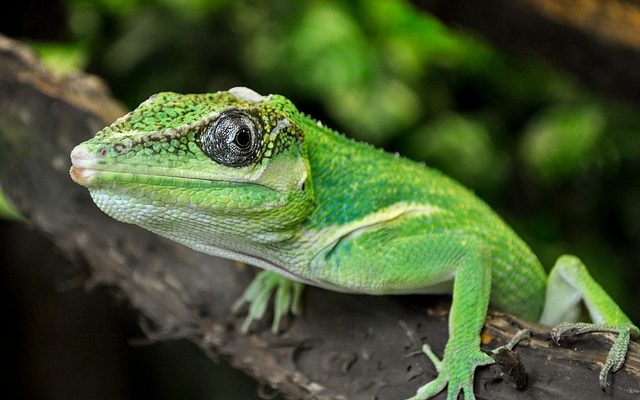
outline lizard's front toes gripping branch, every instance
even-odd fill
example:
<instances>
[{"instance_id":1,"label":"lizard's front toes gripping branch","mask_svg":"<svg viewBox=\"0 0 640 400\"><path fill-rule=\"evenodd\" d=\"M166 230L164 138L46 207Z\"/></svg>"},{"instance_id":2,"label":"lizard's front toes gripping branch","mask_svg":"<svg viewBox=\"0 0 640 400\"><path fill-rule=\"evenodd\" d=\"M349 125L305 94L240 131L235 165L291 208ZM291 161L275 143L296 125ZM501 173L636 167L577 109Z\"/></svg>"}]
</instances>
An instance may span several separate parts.
<instances>
[{"instance_id":1,"label":"lizard's front toes gripping branch","mask_svg":"<svg viewBox=\"0 0 640 400\"><path fill-rule=\"evenodd\" d=\"M615 373L623 366L627 352L631 335L636 336L640 336L640 330L633 325L627 324L616 326L588 323L561 323L553 328L551 332L551 339L557 346L562 338L596 332L605 332L617 334L617 338L611 348L609 352L604 365L599 375L599 383L602 390L607 390L609 372Z\"/></svg>"},{"instance_id":2,"label":"lizard's front toes gripping branch","mask_svg":"<svg viewBox=\"0 0 640 400\"><path fill-rule=\"evenodd\" d=\"M296 316L301 314L300 299L303 287L302 283L294 282L275 273L267 271L261 271L254 279L239 299L232 305L232 313L237 314L245 305L249 306L248 313L242 325L241 330L243 333L247 333L252 322L260 320L264 317L271 297L274 291L276 291L274 302L274 314L271 329L273 333L278 333L281 319L290 312Z\"/></svg>"},{"instance_id":3,"label":"lizard's front toes gripping branch","mask_svg":"<svg viewBox=\"0 0 640 400\"><path fill-rule=\"evenodd\" d=\"M460 392L463 392L465 400L474 400L475 396L473 392L473 380L476 367L491 364L495 361L490 356L479 350L456 349L456 346L451 346L449 351L445 350L445 355L441 361L426 343L423 347L423 351L434 365L439 375L434 380L419 388L416 394L408 400L425 400L435 396L448 386L447 393L447 400L453 400L457 399Z\"/></svg>"}]
</instances>

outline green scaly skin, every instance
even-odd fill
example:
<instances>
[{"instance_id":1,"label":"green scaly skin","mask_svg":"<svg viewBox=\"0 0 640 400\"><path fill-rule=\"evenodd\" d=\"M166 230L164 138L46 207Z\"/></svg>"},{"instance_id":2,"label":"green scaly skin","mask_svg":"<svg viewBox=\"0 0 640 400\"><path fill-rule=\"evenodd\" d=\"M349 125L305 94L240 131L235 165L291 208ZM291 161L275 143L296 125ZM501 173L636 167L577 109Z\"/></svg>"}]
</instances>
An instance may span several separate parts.
<instances>
[{"instance_id":1,"label":"green scaly skin","mask_svg":"<svg viewBox=\"0 0 640 400\"><path fill-rule=\"evenodd\" d=\"M434 170L346 138L299 112L290 101L279 95L262 96L246 88L234 88L224 92L184 95L160 92L73 150L71 177L88 188L96 205L113 218L140 226L199 251L252 264L265 269L234 306L235 311L249 304L249 314L242 330L264 315L270 297L275 293L274 332L285 313L298 313L302 283L337 291L369 294L452 293L450 336L441 361L425 346L425 351L438 370L438 378L419 389L413 399L428 399L448 387L448 399L455 399L462 390L466 399L473 399L474 368L494 361L480 350L480 334L489 304L506 312L551 325L562 323L551 332L556 342L566 336L598 331L616 332L618 336L599 378L602 388L606 387L608 373L622 367L630 338L640 334L639 330L590 276L577 257L561 256L548 278L532 251L489 207L461 185ZM575 324L581 299L586 304L594 323Z\"/></svg>"}]
</instances>

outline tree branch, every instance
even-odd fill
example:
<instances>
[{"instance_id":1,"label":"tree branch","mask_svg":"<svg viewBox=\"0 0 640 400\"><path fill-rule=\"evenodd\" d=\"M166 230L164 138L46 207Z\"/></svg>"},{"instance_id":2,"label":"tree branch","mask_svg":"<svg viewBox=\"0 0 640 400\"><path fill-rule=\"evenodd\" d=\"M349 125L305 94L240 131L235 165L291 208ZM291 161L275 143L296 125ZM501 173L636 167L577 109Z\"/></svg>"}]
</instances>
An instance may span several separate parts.
<instances>
[{"instance_id":1,"label":"tree branch","mask_svg":"<svg viewBox=\"0 0 640 400\"><path fill-rule=\"evenodd\" d=\"M243 318L229 314L230 306L252 278L253 269L195 252L130 225L119 223L102 214L92 202L86 190L72 182L68 174L70 149L124 112L96 79L85 75L57 78L44 68L30 51L0 35L0 183L32 226L47 236L73 261L86 264L93 274L88 285L108 285L118 288L141 314L148 336L154 340L187 337L213 357L220 355L242 370L278 389L288 398L347 399L395 399L407 397L435 376L434 369L420 352L422 343L428 341L440 355L447 337L447 299L423 297L383 297L346 295L310 288L304 295L304 316L290 322L287 330L280 335L270 334L267 321L248 335L242 335L239 330ZM548 333L539 327L502 314L491 313L482 336L487 349L504 343L522 326L535 330L533 338L516 347L530 376L528 389L520 393L504 380L496 366L479 369L475 382L478 399L585 399L636 399L640 386L640 346L632 344L625 369L614 376L613 396L601 392L597 383L598 370L610 346L609 338L603 335L593 335L572 342L570 348L548 347Z\"/></svg>"}]
</instances>

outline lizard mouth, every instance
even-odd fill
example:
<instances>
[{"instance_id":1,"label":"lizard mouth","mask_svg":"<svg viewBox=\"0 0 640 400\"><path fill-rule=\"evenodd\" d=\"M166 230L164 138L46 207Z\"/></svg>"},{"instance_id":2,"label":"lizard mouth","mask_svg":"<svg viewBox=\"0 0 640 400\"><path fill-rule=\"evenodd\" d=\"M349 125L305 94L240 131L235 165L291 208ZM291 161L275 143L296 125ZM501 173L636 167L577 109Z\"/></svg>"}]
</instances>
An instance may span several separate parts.
<instances>
[{"instance_id":1,"label":"lizard mouth","mask_svg":"<svg viewBox=\"0 0 640 400\"><path fill-rule=\"evenodd\" d=\"M145 166L135 165L127 165L126 170L123 168L105 168L85 167L72 165L69 172L73 181L88 188L103 185L110 182L129 183L144 185L160 185L180 187L199 187L203 188L212 186L225 187L245 186L249 185L254 186L263 186L244 182L236 182L199 177L185 176L167 173L162 170L151 170Z\"/></svg>"},{"instance_id":2,"label":"lizard mouth","mask_svg":"<svg viewBox=\"0 0 640 400\"><path fill-rule=\"evenodd\" d=\"M207 188L214 187L223 188L254 187L258 186L262 189L274 190L273 188L254 182L239 179L232 176L217 177L198 172L188 170L182 171L175 168L143 165L139 164L111 164L107 165L101 162L101 156L87 150L82 144L75 147L71 153L71 167L69 171L71 179L78 184L88 188L105 185L113 182L146 185L155 185L198 188Z\"/></svg>"},{"instance_id":3,"label":"lizard mouth","mask_svg":"<svg viewBox=\"0 0 640 400\"><path fill-rule=\"evenodd\" d=\"M70 156L72 165L69 172L73 181L85 187L99 186L108 182L112 181L147 184L168 179L173 183L177 185L204 184L213 182L213 180L195 176L188 176L172 174L172 169L156 168L145 165L127 164L116 164L106 165L101 162L101 157L95 153L88 150L82 143L73 149Z\"/></svg>"},{"instance_id":4,"label":"lizard mouth","mask_svg":"<svg viewBox=\"0 0 640 400\"><path fill-rule=\"evenodd\" d=\"M72 165L69 172L73 181L83 186L87 187L90 185L98 171L94 167L98 160L96 155L86 150L81 144L73 149L70 156Z\"/></svg>"},{"instance_id":5,"label":"lizard mouth","mask_svg":"<svg viewBox=\"0 0 640 400\"><path fill-rule=\"evenodd\" d=\"M86 187L90 186L93 179L98 171L94 169L88 168L79 167L72 165L69 172L71 177L73 181L81 185Z\"/></svg>"}]
</instances>

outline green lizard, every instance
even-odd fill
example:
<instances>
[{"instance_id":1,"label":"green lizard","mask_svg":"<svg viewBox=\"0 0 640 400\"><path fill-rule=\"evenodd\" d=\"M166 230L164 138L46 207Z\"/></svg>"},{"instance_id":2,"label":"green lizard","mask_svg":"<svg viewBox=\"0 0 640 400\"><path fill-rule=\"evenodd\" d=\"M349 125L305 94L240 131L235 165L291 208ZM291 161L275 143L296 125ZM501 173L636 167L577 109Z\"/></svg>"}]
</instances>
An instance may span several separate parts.
<instances>
[{"instance_id":1,"label":"green lizard","mask_svg":"<svg viewBox=\"0 0 640 400\"><path fill-rule=\"evenodd\" d=\"M554 339L591 332L613 332L618 334L599 376L602 389L606 387L608 374L622 367L630 338L639 336L640 331L591 277L577 257L561 255L548 278L533 252L487 205L455 181L427 167L346 138L299 112L290 101L279 95L262 96L249 89L240 87L216 93L182 95L174 93L158 93L72 151L71 178L87 188L98 207L117 220L135 224L203 252L240 261L264 268L233 308L250 305L243 331L254 321L263 317L269 298L275 294L273 328L276 332L281 318L289 312L299 313L299 299L303 283L343 292L377 294L452 293L449 338L441 361L425 346L424 350L439 372L437 378L419 389L413 399L428 399L448 387L448 399L455 399L461 391L467 399L473 399L474 368L494 362L480 347L480 333L490 303L500 310L549 325L558 325L551 331ZM577 323L581 300L586 305L593 323Z\"/></svg>"}]
</instances>

